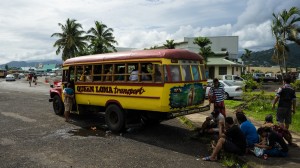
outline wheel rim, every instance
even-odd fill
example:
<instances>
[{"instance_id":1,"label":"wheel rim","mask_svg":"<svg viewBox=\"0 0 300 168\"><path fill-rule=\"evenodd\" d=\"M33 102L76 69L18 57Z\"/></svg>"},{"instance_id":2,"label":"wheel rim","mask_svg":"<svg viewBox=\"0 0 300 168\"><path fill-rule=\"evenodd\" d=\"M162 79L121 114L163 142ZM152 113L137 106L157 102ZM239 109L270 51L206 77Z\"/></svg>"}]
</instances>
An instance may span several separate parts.
<instances>
[{"instance_id":1,"label":"wheel rim","mask_svg":"<svg viewBox=\"0 0 300 168\"><path fill-rule=\"evenodd\" d=\"M224 99L228 99L229 97L228 93L225 93L224 98Z\"/></svg>"},{"instance_id":2,"label":"wheel rim","mask_svg":"<svg viewBox=\"0 0 300 168\"><path fill-rule=\"evenodd\" d=\"M114 111L112 111L109 116L109 119L112 124L117 124L119 122L119 118L116 112Z\"/></svg>"}]
</instances>

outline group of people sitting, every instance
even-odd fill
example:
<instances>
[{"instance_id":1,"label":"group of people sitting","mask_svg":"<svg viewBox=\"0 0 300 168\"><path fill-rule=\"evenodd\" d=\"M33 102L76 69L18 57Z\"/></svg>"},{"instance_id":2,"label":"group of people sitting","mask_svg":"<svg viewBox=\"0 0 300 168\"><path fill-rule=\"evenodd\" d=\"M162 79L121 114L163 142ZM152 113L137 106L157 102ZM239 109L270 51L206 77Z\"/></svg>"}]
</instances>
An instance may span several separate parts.
<instances>
[{"instance_id":1,"label":"group of people sitting","mask_svg":"<svg viewBox=\"0 0 300 168\"><path fill-rule=\"evenodd\" d=\"M293 146L297 145L292 142L292 137L289 131L286 129L274 124L272 115L267 115L265 119L265 123L257 129L256 128L241 110L236 111L235 115L235 119L232 117L224 117L218 110L214 110L209 117L207 117L205 122L204 122L200 131L201 134L211 134L218 141L212 144L213 151L211 155L206 157L202 158L202 160L207 161L214 161L218 159L218 154L222 149L226 152L235 154L239 155L243 155L247 153L253 153L258 157L262 157L265 159L271 156L285 157L288 153L288 144Z\"/></svg>"}]
</instances>

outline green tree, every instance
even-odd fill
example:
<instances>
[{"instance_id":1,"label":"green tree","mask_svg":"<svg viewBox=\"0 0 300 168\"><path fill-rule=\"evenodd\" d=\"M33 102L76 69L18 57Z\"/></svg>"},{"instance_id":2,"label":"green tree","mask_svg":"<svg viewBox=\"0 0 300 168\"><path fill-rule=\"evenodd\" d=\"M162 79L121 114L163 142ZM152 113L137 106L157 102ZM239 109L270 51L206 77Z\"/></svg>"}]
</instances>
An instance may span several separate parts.
<instances>
[{"instance_id":1,"label":"green tree","mask_svg":"<svg viewBox=\"0 0 300 168\"><path fill-rule=\"evenodd\" d=\"M298 35L299 35L300 29L298 22L300 22L300 13L299 8L295 7L292 7L288 12L285 8L281 13L275 14L273 12L273 19L271 27L272 33L276 40L275 44L274 49L273 59L278 61L279 65L284 67L287 73L287 69L286 60L288 56L288 52L287 41L290 41L295 42L300 45L300 39Z\"/></svg>"},{"instance_id":2,"label":"green tree","mask_svg":"<svg viewBox=\"0 0 300 168\"><path fill-rule=\"evenodd\" d=\"M102 22L95 21L95 27L90 28L87 32L88 34L92 34L88 36L90 40L89 50L91 53L92 54L98 54L112 52L110 49L114 50L112 51L117 51L114 45L114 44L118 44L113 35L113 30L112 28L108 28L105 24L101 23Z\"/></svg>"},{"instance_id":3,"label":"green tree","mask_svg":"<svg viewBox=\"0 0 300 168\"><path fill-rule=\"evenodd\" d=\"M248 49L244 49L245 51L244 55L243 53L241 57L241 58L243 61L244 63L247 59L248 61L251 56L252 51ZM245 66L243 69L243 72L245 72L246 68Z\"/></svg>"},{"instance_id":4,"label":"green tree","mask_svg":"<svg viewBox=\"0 0 300 168\"><path fill-rule=\"evenodd\" d=\"M162 45L167 49L175 49L176 43L174 43L174 40L166 40L166 43Z\"/></svg>"},{"instance_id":5,"label":"green tree","mask_svg":"<svg viewBox=\"0 0 300 168\"><path fill-rule=\"evenodd\" d=\"M84 36L85 32L85 31L79 29L82 29L82 25L78 23L75 22L77 21L73 19L71 20L68 18L65 25L58 23L58 24L61 28L62 32L60 33L55 33L50 36L53 37L58 37L59 39L55 42L53 46L57 48L56 53L57 55L61 53L62 53L62 60L66 60L66 59L78 56L83 51L87 45L86 41L88 37Z\"/></svg>"},{"instance_id":6,"label":"green tree","mask_svg":"<svg viewBox=\"0 0 300 168\"><path fill-rule=\"evenodd\" d=\"M211 50L211 46L207 46L210 44L212 44L212 43L208 38L204 37L196 37L193 42L195 44L199 46L200 48L199 54L203 56L205 61L205 65L207 62L208 57L213 56L214 54Z\"/></svg>"}]
</instances>

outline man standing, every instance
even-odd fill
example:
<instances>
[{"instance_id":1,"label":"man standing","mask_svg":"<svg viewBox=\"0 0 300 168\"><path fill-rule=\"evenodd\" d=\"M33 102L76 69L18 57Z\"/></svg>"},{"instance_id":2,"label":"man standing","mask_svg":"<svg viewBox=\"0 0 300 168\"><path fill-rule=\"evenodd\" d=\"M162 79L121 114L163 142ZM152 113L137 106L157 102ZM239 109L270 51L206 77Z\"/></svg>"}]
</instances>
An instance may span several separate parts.
<instances>
[{"instance_id":1,"label":"man standing","mask_svg":"<svg viewBox=\"0 0 300 168\"><path fill-rule=\"evenodd\" d=\"M214 79L213 80L213 85L210 89L208 97L209 97L209 106L212 102L214 105L214 110L218 110L225 118L226 116L224 100L224 95L225 93L224 86L220 84L219 80L216 78Z\"/></svg>"},{"instance_id":2,"label":"man standing","mask_svg":"<svg viewBox=\"0 0 300 168\"><path fill-rule=\"evenodd\" d=\"M70 88L70 83L67 83L67 87L63 90L64 96L64 104L65 112L64 110L65 121L68 122L69 120L70 110L71 112L73 104L74 98L74 92L72 88Z\"/></svg>"},{"instance_id":3,"label":"man standing","mask_svg":"<svg viewBox=\"0 0 300 168\"><path fill-rule=\"evenodd\" d=\"M277 121L282 128L289 129L289 125L291 124L292 116L292 111L295 115L296 103L296 95L295 91L290 84L291 80L290 76L286 76L284 79L284 85L280 88L276 94L275 101L274 99L272 108L274 111L275 105L279 100L276 117Z\"/></svg>"}]
</instances>

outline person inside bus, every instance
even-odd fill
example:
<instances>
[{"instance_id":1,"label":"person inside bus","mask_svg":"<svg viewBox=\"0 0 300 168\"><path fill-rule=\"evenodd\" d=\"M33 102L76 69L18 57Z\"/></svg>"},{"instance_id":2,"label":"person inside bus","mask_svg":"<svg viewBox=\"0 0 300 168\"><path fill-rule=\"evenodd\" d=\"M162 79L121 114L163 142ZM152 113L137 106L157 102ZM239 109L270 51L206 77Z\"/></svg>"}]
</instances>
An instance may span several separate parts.
<instances>
[{"instance_id":1,"label":"person inside bus","mask_svg":"<svg viewBox=\"0 0 300 168\"><path fill-rule=\"evenodd\" d=\"M132 69L132 71L129 78L130 81L137 81L138 79L138 70L136 65L133 71Z\"/></svg>"},{"instance_id":2,"label":"person inside bus","mask_svg":"<svg viewBox=\"0 0 300 168\"><path fill-rule=\"evenodd\" d=\"M81 81L85 81L85 77L86 71L84 71L80 77L79 81L80 80Z\"/></svg>"},{"instance_id":3,"label":"person inside bus","mask_svg":"<svg viewBox=\"0 0 300 168\"><path fill-rule=\"evenodd\" d=\"M157 82L161 82L162 81L162 77L159 67L155 67L155 81Z\"/></svg>"},{"instance_id":4,"label":"person inside bus","mask_svg":"<svg viewBox=\"0 0 300 168\"><path fill-rule=\"evenodd\" d=\"M120 67L118 73L119 74L116 79L117 80L122 81L126 78L124 78L125 71L125 67Z\"/></svg>"},{"instance_id":5,"label":"person inside bus","mask_svg":"<svg viewBox=\"0 0 300 168\"><path fill-rule=\"evenodd\" d=\"M149 73L147 69L147 67L142 67L142 80L151 80L151 76L147 75Z\"/></svg>"},{"instance_id":6,"label":"person inside bus","mask_svg":"<svg viewBox=\"0 0 300 168\"><path fill-rule=\"evenodd\" d=\"M106 73L105 81L111 81L112 79L112 66L111 66L105 71Z\"/></svg>"}]
</instances>

